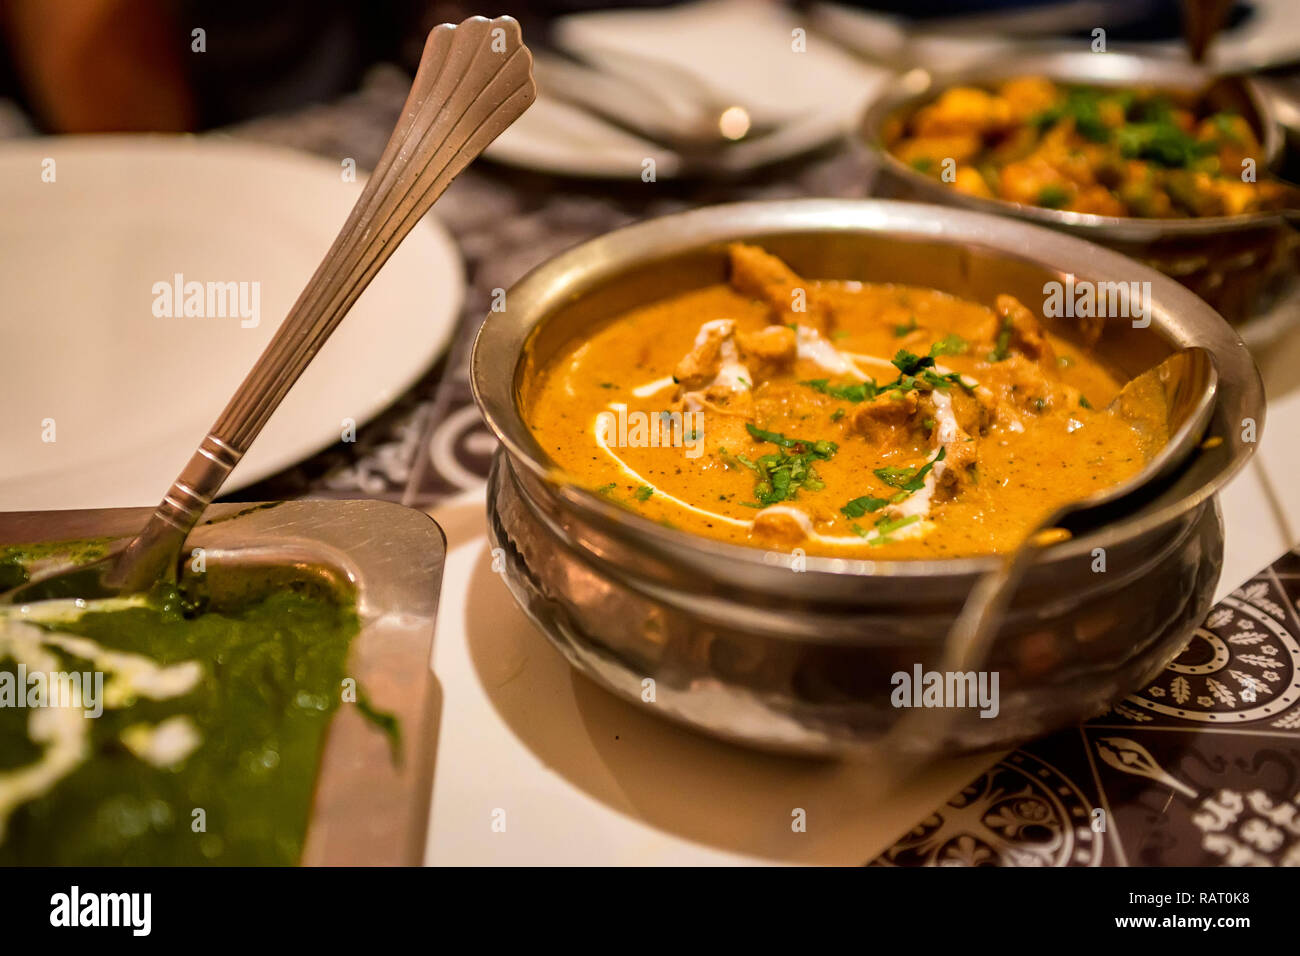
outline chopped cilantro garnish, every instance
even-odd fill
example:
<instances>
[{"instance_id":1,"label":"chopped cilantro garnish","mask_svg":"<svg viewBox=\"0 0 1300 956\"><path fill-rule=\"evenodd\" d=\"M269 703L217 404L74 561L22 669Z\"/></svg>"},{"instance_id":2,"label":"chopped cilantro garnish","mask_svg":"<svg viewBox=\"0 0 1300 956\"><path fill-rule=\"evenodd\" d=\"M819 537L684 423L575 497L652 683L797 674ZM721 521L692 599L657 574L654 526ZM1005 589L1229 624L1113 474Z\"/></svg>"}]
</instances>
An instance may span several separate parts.
<instances>
[{"instance_id":1,"label":"chopped cilantro garnish","mask_svg":"<svg viewBox=\"0 0 1300 956\"><path fill-rule=\"evenodd\" d=\"M935 365L934 356L918 356L904 349L900 349L892 360L892 364L899 369L903 375L917 375L922 369L931 368Z\"/></svg>"},{"instance_id":2,"label":"chopped cilantro garnish","mask_svg":"<svg viewBox=\"0 0 1300 956\"><path fill-rule=\"evenodd\" d=\"M1200 142L1184 131L1170 118L1162 118L1153 122L1129 123L1117 131L1116 144L1124 157L1149 160L1169 168L1186 168L1196 160L1214 151L1216 147L1213 142Z\"/></svg>"},{"instance_id":3,"label":"chopped cilantro garnish","mask_svg":"<svg viewBox=\"0 0 1300 956\"><path fill-rule=\"evenodd\" d=\"M935 364L934 355L918 356L906 350L899 350L892 362L901 372L899 378L885 385L878 385L873 378L864 382L841 385L831 385L828 379L805 380L801 384L840 400L856 403L871 400L884 393L892 391L904 392L917 388L936 389L946 391L954 384L968 391L974 390L958 373L952 372L941 375L932 369Z\"/></svg>"},{"instance_id":4,"label":"chopped cilantro garnish","mask_svg":"<svg viewBox=\"0 0 1300 956\"><path fill-rule=\"evenodd\" d=\"M889 467L874 469L874 475L886 484L910 492L916 491L923 487L925 479L936 463L943 460L946 454L946 448L941 447L934 457L921 466L910 466L901 468Z\"/></svg>"},{"instance_id":5,"label":"chopped cilantro garnish","mask_svg":"<svg viewBox=\"0 0 1300 956\"><path fill-rule=\"evenodd\" d=\"M652 496L654 492L653 488L647 485L640 485L635 493L636 500L640 502L645 502Z\"/></svg>"},{"instance_id":6,"label":"chopped cilantro garnish","mask_svg":"<svg viewBox=\"0 0 1300 956\"><path fill-rule=\"evenodd\" d=\"M888 535L903 528L919 521L921 517L920 515L911 515L906 517L894 518L883 517L876 522L875 527L878 537L871 543L876 544L888 543Z\"/></svg>"},{"instance_id":7,"label":"chopped cilantro garnish","mask_svg":"<svg viewBox=\"0 0 1300 956\"><path fill-rule=\"evenodd\" d=\"M903 337L916 330L918 327L915 316L909 316L908 323L895 325L894 328L894 333L896 337Z\"/></svg>"},{"instance_id":8,"label":"chopped cilantro garnish","mask_svg":"<svg viewBox=\"0 0 1300 956\"><path fill-rule=\"evenodd\" d=\"M777 444L783 448L792 449L800 453L809 448L815 456L821 458L830 458L837 450L838 446L833 442L822 440L812 441L804 439L790 438L775 432L767 431L747 422L746 428L750 435L757 440Z\"/></svg>"},{"instance_id":9,"label":"chopped cilantro garnish","mask_svg":"<svg viewBox=\"0 0 1300 956\"><path fill-rule=\"evenodd\" d=\"M822 393L841 400L858 403L874 398L879 391L874 380L869 378L866 382L844 385L831 385L828 379L806 380L799 383Z\"/></svg>"},{"instance_id":10,"label":"chopped cilantro garnish","mask_svg":"<svg viewBox=\"0 0 1300 956\"><path fill-rule=\"evenodd\" d=\"M1077 87L1069 90L1064 100L1033 117L1030 122L1042 128L1048 127L1065 120L1073 120L1075 129L1081 136L1094 142L1105 142L1109 135L1109 129L1102 120L1100 106L1105 95L1098 90Z\"/></svg>"},{"instance_id":11,"label":"chopped cilantro garnish","mask_svg":"<svg viewBox=\"0 0 1300 956\"><path fill-rule=\"evenodd\" d=\"M966 389L970 388L958 373L949 373L941 375L933 370L935 360L933 354L922 357L901 349L892 361L902 374L898 380L878 390L882 391L892 388L907 390L923 385L933 389L945 390L954 383Z\"/></svg>"},{"instance_id":12,"label":"chopped cilantro garnish","mask_svg":"<svg viewBox=\"0 0 1300 956\"><path fill-rule=\"evenodd\" d=\"M868 513L876 511L890 503L890 499L867 496L863 496L850 501L839 510L849 518L859 518Z\"/></svg>"},{"instance_id":13,"label":"chopped cilantro garnish","mask_svg":"<svg viewBox=\"0 0 1300 956\"><path fill-rule=\"evenodd\" d=\"M950 333L942 339L934 343L931 347L929 353L932 358L944 355L951 355L962 354L968 350L968 343L964 338L954 333Z\"/></svg>"},{"instance_id":14,"label":"chopped cilantro garnish","mask_svg":"<svg viewBox=\"0 0 1300 956\"><path fill-rule=\"evenodd\" d=\"M874 529L876 535L872 538L872 532L855 523L850 524L850 530L859 537L870 538L869 544L875 547L892 542L888 534L919 521L920 515L914 515L892 519L887 516L877 519Z\"/></svg>"},{"instance_id":15,"label":"chopped cilantro garnish","mask_svg":"<svg viewBox=\"0 0 1300 956\"><path fill-rule=\"evenodd\" d=\"M929 369L923 371L919 377L921 383L928 386L932 389L947 391L950 386L955 384L968 392L974 392L974 387L966 382L959 374L954 372L941 375Z\"/></svg>"},{"instance_id":16,"label":"chopped cilantro garnish","mask_svg":"<svg viewBox=\"0 0 1300 956\"><path fill-rule=\"evenodd\" d=\"M719 456L728 467L743 467L753 471L757 471L757 465L742 454L738 455L733 455L724 447L719 447L718 452Z\"/></svg>"},{"instance_id":17,"label":"chopped cilantro garnish","mask_svg":"<svg viewBox=\"0 0 1300 956\"><path fill-rule=\"evenodd\" d=\"M1066 189L1061 185L1046 185L1040 189L1036 197L1036 204L1042 207L1050 209L1058 209L1064 206L1070 198Z\"/></svg>"},{"instance_id":18,"label":"chopped cilantro garnish","mask_svg":"<svg viewBox=\"0 0 1300 956\"><path fill-rule=\"evenodd\" d=\"M756 462L745 464L756 472L757 478L753 491L757 504L752 507L764 507L795 498L800 490L817 491L826 487L815 471L815 461L830 459L838 449L837 443L823 440L812 441L791 438L747 424L746 428L754 439L779 445L779 452L761 456Z\"/></svg>"},{"instance_id":19,"label":"chopped cilantro garnish","mask_svg":"<svg viewBox=\"0 0 1300 956\"><path fill-rule=\"evenodd\" d=\"M831 422L837 422L844 416L845 412L843 408L838 408L831 414Z\"/></svg>"},{"instance_id":20,"label":"chopped cilantro garnish","mask_svg":"<svg viewBox=\"0 0 1300 956\"><path fill-rule=\"evenodd\" d=\"M1092 404L1088 401L1086 397L1081 394L1079 398L1079 403L1081 407L1091 410L1093 408Z\"/></svg>"},{"instance_id":21,"label":"chopped cilantro garnish","mask_svg":"<svg viewBox=\"0 0 1300 956\"><path fill-rule=\"evenodd\" d=\"M987 356L989 362L1000 362L1008 357L1012 327L1010 314L1004 314L1001 319L998 335L996 339L994 348Z\"/></svg>"}]
</instances>

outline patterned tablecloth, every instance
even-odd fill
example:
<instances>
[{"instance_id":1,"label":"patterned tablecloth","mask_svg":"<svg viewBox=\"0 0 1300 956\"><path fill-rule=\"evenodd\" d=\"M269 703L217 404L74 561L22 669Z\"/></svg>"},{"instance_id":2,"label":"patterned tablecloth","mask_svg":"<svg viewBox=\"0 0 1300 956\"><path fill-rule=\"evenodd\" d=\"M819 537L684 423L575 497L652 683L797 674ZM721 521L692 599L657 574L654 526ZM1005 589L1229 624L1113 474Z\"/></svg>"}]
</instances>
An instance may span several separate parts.
<instances>
[{"instance_id":1,"label":"patterned tablecloth","mask_svg":"<svg viewBox=\"0 0 1300 956\"><path fill-rule=\"evenodd\" d=\"M882 853L873 865L1154 866L1300 866L1300 552L1291 552L1220 601L1183 651L1156 680L1097 719L1028 744L1001 759Z\"/></svg>"}]
</instances>

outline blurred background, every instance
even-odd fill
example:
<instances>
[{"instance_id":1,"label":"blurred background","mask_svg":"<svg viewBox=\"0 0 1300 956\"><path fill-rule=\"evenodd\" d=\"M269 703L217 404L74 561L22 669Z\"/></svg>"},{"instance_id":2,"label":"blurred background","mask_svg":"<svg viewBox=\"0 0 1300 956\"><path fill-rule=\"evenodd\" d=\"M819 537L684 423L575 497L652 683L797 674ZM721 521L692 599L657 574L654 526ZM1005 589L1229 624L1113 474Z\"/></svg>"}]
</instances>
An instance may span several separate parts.
<instances>
[{"instance_id":1,"label":"blurred background","mask_svg":"<svg viewBox=\"0 0 1300 956\"><path fill-rule=\"evenodd\" d=\"M137 130L202 130L331 99L359 88L370 68L381 63L412 68L429 28L473 14L510 14L521 20L529 43L544 42L557 18L587 11L675 6L653 0L613 3L590 0L504 0L486 5L435 0L277 0L2 0L3 60L0 64L0 93L39 131L60 133ZM1200 40L1217 25L1217 55L1261 69L1289 68L1300 53L1300 29L1292 0L879 0L841 3L790 3L803 22L835 28L835 40L881 61L898 60L906 39L929 38L932 48L943 36L988 41L1000 38L1087 38L1095 27L1104 26L1109 43L1167 45ZM204 31L201 51L192 33Z\"/></svg>"}]
</instances>

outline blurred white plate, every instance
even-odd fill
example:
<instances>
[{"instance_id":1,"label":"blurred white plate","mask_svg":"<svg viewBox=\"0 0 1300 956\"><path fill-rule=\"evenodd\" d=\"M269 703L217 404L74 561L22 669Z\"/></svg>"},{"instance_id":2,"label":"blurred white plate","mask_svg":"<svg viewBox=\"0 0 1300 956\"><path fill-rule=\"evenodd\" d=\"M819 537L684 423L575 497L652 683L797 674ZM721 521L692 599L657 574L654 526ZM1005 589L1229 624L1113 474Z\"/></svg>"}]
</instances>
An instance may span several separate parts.
<instances>
[{"instance_id":1,"label":"blurred white plate","mask_svg":"<svg viewBox=\"0 0 1300 956\"><path fill-rule=\"evenodd\" d=\"M292 151L219 138L114 136L16 140L0 148L0 400L0 510L88 508L155 504L256 359L328 248L360 191L362 182L345 182L339 164ZM426 217L403 243L286 398L225 487L230 491L270 475L341 439L347 418L359 425L395 400L429 367L452 335L464 292L463 266L455 246L440 225ZM187 281L258 283L260 322L247 328L239 317L156 317L154 283L171 283L178 272ZM42 181L50 159L56 179Z\"/></svg>"},{"instance_id":2,"label":"blurred white plate","mask_svg":"<svg viewBox=\"0 0 1300 956\"><path fill-rule=\"evenodd\" d=\"M806 29L806 22L773 3L756 0L705 0L664 9L609 11L565 17L555 25L555 42L570 53L630 54L656 59L691 73L731 102L746 107L755 120L782 123L780 132L730 149L749 151L740 165L754 167L794 156L824 144L851 129L868 101L890 75L886 70L865 64L821 36L803 36L803 50L797 52L794 31ZM675 154L613 127L578 108L548 98L543 87L536 104L488 148L486 155L501 162L554 173L594 177L640 179L645 158L655 159L657 179L676 175L679 165Z\"/></svg>"}]
</instances>

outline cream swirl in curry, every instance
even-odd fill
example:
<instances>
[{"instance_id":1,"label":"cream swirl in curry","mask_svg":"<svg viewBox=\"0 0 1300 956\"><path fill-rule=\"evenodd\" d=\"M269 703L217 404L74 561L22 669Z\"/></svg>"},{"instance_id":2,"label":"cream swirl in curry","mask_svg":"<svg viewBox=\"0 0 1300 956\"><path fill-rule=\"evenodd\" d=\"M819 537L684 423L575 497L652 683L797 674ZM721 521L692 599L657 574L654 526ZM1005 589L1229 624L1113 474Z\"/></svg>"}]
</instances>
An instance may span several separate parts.
<instances>
[{"instance_id":1,"label":"cream swirl in curry","mask_svg":"<svg viewBox=\"0 0 1300 956\"><path fill-rule=\"evenodd\" d=\"M966 556L1012 549L1056 507L1137 473L1150 452L1129 425L1104 411L1120 385L1086 350L1048 333L1020 301L1003 294L989 307L926 288L845 281L806 281L761 248L737 243L730 248L730 280L629 311L565 346L526 386L526 417L540 444L569 478L648 518L703 536L759 547L831 556L904 559ZM1101 331L1095 322L1084 339Z\"/></svg>"}]
</instances>

